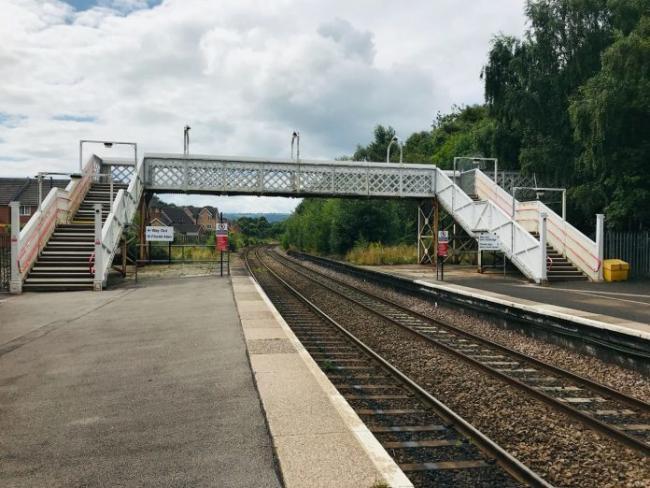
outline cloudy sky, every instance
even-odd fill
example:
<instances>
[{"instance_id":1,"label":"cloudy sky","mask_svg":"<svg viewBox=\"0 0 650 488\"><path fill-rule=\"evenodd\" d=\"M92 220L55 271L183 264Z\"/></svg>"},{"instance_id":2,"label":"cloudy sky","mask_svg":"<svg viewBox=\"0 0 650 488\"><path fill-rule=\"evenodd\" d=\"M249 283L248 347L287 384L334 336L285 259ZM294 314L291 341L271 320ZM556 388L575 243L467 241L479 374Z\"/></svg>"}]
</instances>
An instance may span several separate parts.
<instances>
[{"instance_id":1,"label":"cloudy sky","mask_svg":"<svg viewBox=\"0 0 650 488\"><path fill-rule=\"evenodd\" d=\"M182 152L182 128L187 122L192 128L191 152L206 154L288 157L292 129L301 130L301 154L307 158L330 158L352 153L357 143L367 143L376 123L392 125L404 139L413 131L427 129L436 111L448 111L453 104L481 103L483 96L479 75L492 37L497 32L520 35L524 29L523 0L411 0L400 2L377 0L68 0L0 0L0 176L34 175L38 171L74 171L78 165L78 139L135 140L143 152ZM297 201L278 198L174 197L176 203L216 204L226 211L289 211ZM121 155L116 148L110 154Z\"/></svg>"}]
</instances>

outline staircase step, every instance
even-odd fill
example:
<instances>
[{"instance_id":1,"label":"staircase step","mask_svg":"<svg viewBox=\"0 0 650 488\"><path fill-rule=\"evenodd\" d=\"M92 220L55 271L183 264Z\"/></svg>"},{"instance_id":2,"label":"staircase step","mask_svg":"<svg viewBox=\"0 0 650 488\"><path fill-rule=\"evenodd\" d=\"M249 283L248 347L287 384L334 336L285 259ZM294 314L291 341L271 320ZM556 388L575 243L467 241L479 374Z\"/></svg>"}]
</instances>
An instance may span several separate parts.
<instances>
[{"instance_id":1,"label":"staircase step","mask_svg":"<svg viewBox=\"0 0 650 488\"><path fill-rule=\"evenodd\" d=\"M22 288L26 291L53 292L72 291L89 290L93 290L93 284L83 283L25 283Z\"/></svg>"},{"instance_id":2,"label":"staircase step","mask_svg":"<svg viewBox=\"0 0 650 488\"><path fill-rule=\"evenodd\" d=\"M26 284L37 283L52 283L50 284L59 283L81 283L79 284L88 283L93 283L93 277L79 278L34 278L28 277L25 282Z\"/></svg>"}]
</instances>

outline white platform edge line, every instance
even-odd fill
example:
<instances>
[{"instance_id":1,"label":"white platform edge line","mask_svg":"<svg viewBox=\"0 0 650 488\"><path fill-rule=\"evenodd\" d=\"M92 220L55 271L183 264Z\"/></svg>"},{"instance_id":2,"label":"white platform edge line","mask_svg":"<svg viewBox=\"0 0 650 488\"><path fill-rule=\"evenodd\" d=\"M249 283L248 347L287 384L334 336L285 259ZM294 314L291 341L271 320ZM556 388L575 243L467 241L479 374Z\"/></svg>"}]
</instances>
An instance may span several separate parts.
<instances>
[{"instance_id":1,"label":"white platform edge line","mask_svg":"<svg viewBox=\"0 0 650 488\"><path fill-rule=\"evenodd\" d=\"M276 319L301 358L322 389L336 409L345 425L354 435L386 483L392 488L413 488L413 485L403 472L371 432L344 398L337 390L303 346L265 293L255 280L251 276L247 277L252 283L273 315Z\"/></svg>"},{"instance_id":2,"label":"white platform edge line","mask_svg":"<svg viewBox=\"0 0 650 488\"><path fill-rule=\"evenodd\" d=\"M544 309L543 304L537 305L530 305L514 302L500 297L484 295L477 292L470 292L462 288L430 283L426 281L414 279L413 282L419 285L434 289L438 289L461 295L486 301L538 314L547 315L585 325L601 329L615 331L624 334L645 339L650 341L650 332L646 332L630 328L583 317L571 313L573 309L562 307L567 312L561 312L556 310ZM646 326L646 324L622 319L621 320L632 325L639 326ZM583 311L575 310L576 314Z\"/></svg>"}]
</instances>

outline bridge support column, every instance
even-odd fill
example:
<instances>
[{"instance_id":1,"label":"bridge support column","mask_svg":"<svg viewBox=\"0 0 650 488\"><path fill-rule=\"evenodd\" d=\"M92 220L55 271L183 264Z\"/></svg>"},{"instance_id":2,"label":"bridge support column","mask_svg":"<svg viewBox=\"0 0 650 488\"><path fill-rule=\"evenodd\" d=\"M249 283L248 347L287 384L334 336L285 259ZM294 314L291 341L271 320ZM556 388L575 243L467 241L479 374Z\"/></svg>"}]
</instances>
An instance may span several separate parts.
<instances>
[{"instance_id":1,"label":"bridge support column","mask_svg":"<svg viewBox=\"0 0 650 488\"><path fill-rule=\"evenodd\" d=\"M548 282L547 269L547 245L546 247L547 239L547 212L540 212L539 217L539 230L542 266L541 271L541 284L545 284Z\"/></svg>"},{"instance_id":2,"label":"bridge support column","mask_svg":"<svg viewBox=\"0 0 650 488\"><path fill-rule=\"evenodd\" d=\"M439 217L437 201L434 199L432 200L422 200L418 206L418 241L417 245L418 251L418 264L430 264L435 265L435 252L437 240L438 221Z\"/></svg>"},{"instance_id":3,"label":"bridge support column","mask_svg":"<svg viewBox=\"0 0 650 488\"><path fill-rule=\"evenodd\" d=\"M11 211L11 264L10 287L10 293L15 294L20 294L22 291L22 278L19 267L20 241L20 216L19 214L20 202L13 201L9 204Z\"/></svg>"},{"instance_id":4,"label":"bridge support column","mask_svg":"<svg viewBox=\"0 0 650 488\"><path fill-rule=\"evenodd\" d=\"M102 238L102 203L94 204L94 225L95 223L94 240L94 272L93 289L96 291L101 291L103 287L103 261Z\"/></svg>"}]
</instances>

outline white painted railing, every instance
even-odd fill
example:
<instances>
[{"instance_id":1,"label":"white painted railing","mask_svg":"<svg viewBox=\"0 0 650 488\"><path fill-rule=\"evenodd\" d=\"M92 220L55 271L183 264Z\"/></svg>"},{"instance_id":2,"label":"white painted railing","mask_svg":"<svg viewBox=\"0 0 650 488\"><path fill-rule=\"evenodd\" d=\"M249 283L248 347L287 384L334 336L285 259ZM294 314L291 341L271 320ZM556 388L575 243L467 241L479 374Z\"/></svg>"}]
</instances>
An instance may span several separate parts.
<instances>
[{"instance_id":1,"label":"white painted railing","mask_svg":"<svg viewBox=\"0 0 650 488\"><path fill-rule=\"evenodd\" d=\"M23 282L40 253L47 243L57 223L63 223L67 217L69 200L67 192L58 188L52 188L43 201L40 210L35 213L20 231L17 241L16 257L18 276L12 277L12 281L18 281Z\"/></svg>"},{"instance_id":2,"label":"white painted railing","mask_svg":"<svg viewBox=\"0 0 650 488\"><path fill-rule=\"evenodd\" d=\"M525 228L511 218L510 213L505 211L502 206L487 198L482 201L475 202L443 171L438 170L436 178L436 195L439 202L445 209L463 228L471 236L477 239L477 234L483 232L490 232L496 235L499 240L501 250L522 273L530 279L538 283L543 280L543 254L539 241L532 236ZM495 189L495 199L498 194Z\"/></svg>"},{"instance_id":3,"label":"white painted railing","mask_svg":"<svg viewBox=\"0 0 650 488\"><path fill-rule=\"evenodd\" d=\"M136 166L130 177L130 182L126 191L122 189L118 191L111 210L102 228L100 244L95 247L101 250L101 256L96 259L94 287L100 289L105 286L115 253L119 245L120 238L125 228L134 218L144 187L144 164L141 160ZM115 168L111 168L110 174L114 174ZM122 163L121 167L128 166Z\"/></svg>"},{"instance_id":4,"label":"white painted railing","mask_svg":"<svg viewBox=\"0 0 650 488\"><path fill-rule=\"evenodd\" d=\"M539 233L540 214L544 212L547 216L547 242L556 250L564 256L583 272L592 280L598 281L602 263L598 256L598 247L596 243L577 229L541 201L520 202L515 199L515 214L517 222L529 232ZM513 197L496 184L486 175L479 170L475 170L475 187L477 195L483 200L488 200L492 202L505 212L511 215L513 206Z\"/></svg>"},{"instance_id":5,"label":"white painted railing","mask_svg":"<svg viewBox=\"0 0 650 488\"><path fill-rule=\"evenodd\" d=\"M517 220L526 221L526 226L534 232L539 232L535 222L539 221L540 212L547 212L547 240L552 247L564 256L589 277L592 281L598 281L602 263L598 256L598 244L585 235L540 201L532 201L528 202L516 202L516 209Z\"/></svg>"}]
</instances>

